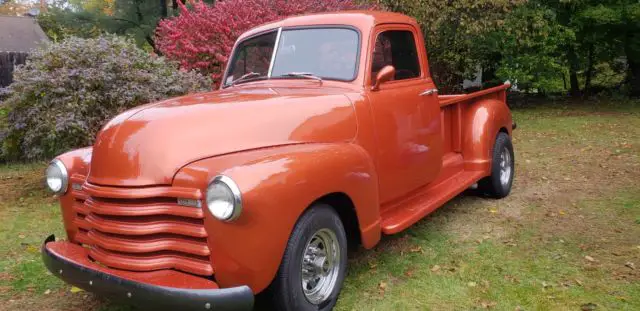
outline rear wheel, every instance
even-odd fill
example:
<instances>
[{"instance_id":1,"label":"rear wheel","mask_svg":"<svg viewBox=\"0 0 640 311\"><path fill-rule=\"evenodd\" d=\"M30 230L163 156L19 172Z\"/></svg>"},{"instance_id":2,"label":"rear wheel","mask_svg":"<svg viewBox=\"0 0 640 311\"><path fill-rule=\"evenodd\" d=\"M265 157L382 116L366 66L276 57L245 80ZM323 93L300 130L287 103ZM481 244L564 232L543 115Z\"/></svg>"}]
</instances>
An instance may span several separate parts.
<instances>
[{"instance_id":1,"label":"rear wheel","mask_svg":"<svg viewBox=\"0 0 640 311\"><path fill-rule=\"evenodd\" d=\"M512 187L515 170L514 169L514 154L511 139L506 133L500 132L497 137L492 152L492 166L491 175L483 179L478 183L478 187L481 192L491 197L498 198L506 197L510 192Z\"/></svg>"},{"instance_id":2,"label":"rear wheel","mask_svg":"<svg viewBox=\"0 0 640 311\"><path fill-rule=\"evenodd\" d=\"M316 204L300 217L291 235L276 277L271 286L274 303L277 310L331 310L335 305L345 277L347 260L347 242L344 227L338 215L331 206L324 204Z\"/></svg>"}]
</instances>

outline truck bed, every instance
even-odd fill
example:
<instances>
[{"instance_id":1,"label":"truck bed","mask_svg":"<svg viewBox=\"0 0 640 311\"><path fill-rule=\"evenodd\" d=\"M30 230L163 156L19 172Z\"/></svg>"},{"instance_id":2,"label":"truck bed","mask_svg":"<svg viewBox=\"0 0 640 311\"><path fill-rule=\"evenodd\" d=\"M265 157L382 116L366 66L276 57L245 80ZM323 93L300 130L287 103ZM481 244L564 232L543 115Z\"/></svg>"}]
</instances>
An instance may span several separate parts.
<instances>
[{"instance_id":1,"label":"truck bed","mask_svg":"<svg viewBox=\"0 0 640 311\"><path fill-rule=\"evenodd\" d=\"M506 90L510 87L509 83L499 86L467 94L438 95L440 103L441 111L441 123L444 143L443 150L445 155L450 152L456 152L458 153L462 151L462 142L463 114L465 109L468 104L481 100L488 99L495 99L506 102Z\"/></svg>"}]
</instances>

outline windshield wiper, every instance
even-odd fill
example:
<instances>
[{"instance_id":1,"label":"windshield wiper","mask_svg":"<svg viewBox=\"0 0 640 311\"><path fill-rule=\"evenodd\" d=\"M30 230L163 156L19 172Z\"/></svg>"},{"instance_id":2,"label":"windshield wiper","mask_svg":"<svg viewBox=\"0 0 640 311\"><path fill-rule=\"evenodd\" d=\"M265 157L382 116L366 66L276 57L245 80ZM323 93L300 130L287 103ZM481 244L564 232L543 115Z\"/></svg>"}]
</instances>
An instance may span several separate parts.
<instances>
[{"instance_id":1,"label":"windshield wiper","mask_svg":"<svg viewBox=\"0 0 640 311\"><path fill-rule=\"evenodd\" d=\"M290 72L280 75L283 77L298 77L302 78L313 79L321 82L323 81L321 77L317 76L310 72Z\"/></svg>"},{"instance_id":2,"label":"windshield wiper","mask_svg":"<svg viewBox=\"0 0 640 311\"><path fill-rule=\"evenodd\" d=\"M263 74L256 72L250 72L243 75L237 79L233 81L229 84L229 86L233 86L239 82L248 81L255 78L262 77L263 77Z\"/></svg>"}]
</instances>

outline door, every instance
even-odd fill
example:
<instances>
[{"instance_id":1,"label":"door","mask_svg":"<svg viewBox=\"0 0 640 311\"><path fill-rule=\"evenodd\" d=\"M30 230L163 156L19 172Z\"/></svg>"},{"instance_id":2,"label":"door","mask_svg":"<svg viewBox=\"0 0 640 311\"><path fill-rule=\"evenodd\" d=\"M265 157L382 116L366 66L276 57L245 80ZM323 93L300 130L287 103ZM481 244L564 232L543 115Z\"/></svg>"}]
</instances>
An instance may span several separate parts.
<instances>
[{"instance_id":1,"label":"door","mask_svg":"<svg viewBox=\"0 0 640 311\"><path fill-rule=\"evenodd\" d=\"M374 120L377 143L377 163L381 203L383 204L400 197L434 180L439 173L442 163L442 139L440 133L440 111L434 84L425 69L426 61L424 55L419 55L416 43L415 30L409 25L388 25L379 28L373 33L375 45L370 49L371 61L369 65L369 85L373 85L378 71L388 64L395 67L395 76L393 80L382 84L378 91L369 91L368 95Z\"/></svg>"}]
</instances>

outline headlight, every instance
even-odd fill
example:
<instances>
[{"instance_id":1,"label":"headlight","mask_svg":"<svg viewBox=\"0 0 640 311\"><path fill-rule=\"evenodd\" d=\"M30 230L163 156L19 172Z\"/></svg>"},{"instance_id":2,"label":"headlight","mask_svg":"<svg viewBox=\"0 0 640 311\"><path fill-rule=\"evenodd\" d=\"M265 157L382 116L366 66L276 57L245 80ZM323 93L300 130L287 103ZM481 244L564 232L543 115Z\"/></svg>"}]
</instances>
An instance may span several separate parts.
<instances>
[{"instance_id":1,"label":"headlight","mask_svg":"<svg viewBox=\"0 0 640 311\"><path fill-rule=\"evenodd\" d=\"M54 192L56 194L62 194L66 192L68 185L68 174L67 170L64 165L61 161L56 159L51 162L46 171L46 183L50 191Z\"/></svg>"},{"instance_id":2,"label":"headlight","mask_svg":"<svg viewBox=\"0 0 640 311\"><path fill-rule=\"evenodd\" d=\"M223 221L231 221L236 219L240 216L242 209L242 205L241 194L239 188L232 179L226 176L220 175L211 180L213 181L208 186L206 198L207 206L212 215Z\"/></svg>"}]
</instances>

